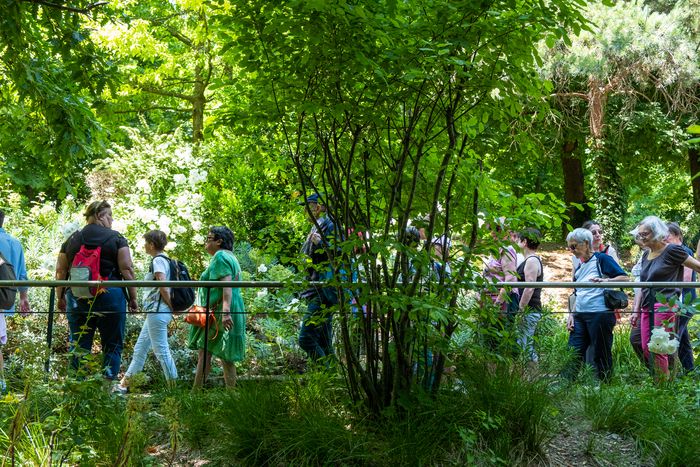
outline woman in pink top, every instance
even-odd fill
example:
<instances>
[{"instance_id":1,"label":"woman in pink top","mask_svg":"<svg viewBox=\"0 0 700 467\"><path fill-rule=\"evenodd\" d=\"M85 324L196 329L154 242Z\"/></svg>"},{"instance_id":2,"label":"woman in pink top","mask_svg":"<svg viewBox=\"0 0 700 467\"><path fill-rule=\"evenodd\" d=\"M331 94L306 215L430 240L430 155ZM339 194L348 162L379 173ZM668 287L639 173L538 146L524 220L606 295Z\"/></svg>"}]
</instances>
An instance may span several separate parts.
<instances>
[{"instance_id":1,"label":"woman in pink top","mask_svg":"<svg viewBox=\"0 0 700 467\"><path fill-rule=\"evenodd\" d=\"M493 310L493 314L489 314L487 319L482 324L482 328L485 332L484 337L484 343L490 348L495 350L503 346L502 337L503 330L510 328L514 320L519 304L519 298L515 289L510 290L502 287L497 290L491 288L483 291L481 297L481 304L484 310ZM495 244L500 245L496 254L486 259L483 274L484 279L489 283L500 282L517 282L516 272L517 268L517 255L513 246L502 246L508 241L503 226L499 223L492 228L490 233ZM513 349L503 349L509 352Z\"/></svg>"},{"instance_id":2,"label":"woman in pink top","mask_svg":"<svg viewBox=\"0 0 700 467\"><path fill-rule=\"evenodd\" d=\"M517 278L516 274L517 266L516 262L517 256L515 249L511 246L499 247L497 256L492 256L486 261L483 275L486 280L490 282L517 282ZM509 304L513 304L516 308L518 303L516 290L509 291L505 288L500 288L497 292L487 291L482 295L482 303L486 304L487 298L500 309L502 318L509 308ZM499 242L503 242L503 225L496 224L491 231L491 235L494 241Z\"/></svg>"}]
</instances>

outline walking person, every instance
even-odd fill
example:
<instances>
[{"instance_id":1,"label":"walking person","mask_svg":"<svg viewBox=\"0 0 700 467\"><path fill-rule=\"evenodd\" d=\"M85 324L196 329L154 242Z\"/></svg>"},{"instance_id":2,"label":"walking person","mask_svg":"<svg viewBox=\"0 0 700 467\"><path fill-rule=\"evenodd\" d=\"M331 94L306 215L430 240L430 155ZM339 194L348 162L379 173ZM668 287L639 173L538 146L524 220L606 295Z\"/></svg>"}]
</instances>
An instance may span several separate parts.
<instances>
[{"instance_id":1,"label":"walking person","mask_svg":"<svg viewBox=\"0 0 700 467\"><path fill-rule=\"evenodd\" d=\"M576 357L563 371L562 375L572 380L576 378L582 365L586 360L586 353L590 347L592 351L592 361L597 379L608 380L612 373L612 356L613 330L616 320L613 310L605 303L604 288L575 288L576 300L575 309L567 318L567 328L570 332L568 346L575 351ZM592 233L587 229L577 228L567 235L567 244L572 254L581 259L581 263L574 274L574 282L604 282L627 281L627 275L608 254L594 251Z\"/></svg>"},{"instance_id":2,"label":"walking person","mask_svg":"<svg viewBox=\"0 0 700 467\"><path fill-rule=\"evenodd\" d=\"M131 377L143 370L148 352L151 348L161 366L167 383L172 386L178 375L168 342L168 326L173 318L170 287L153 287L145 289L142 309L146 314L145 320L134 348L131 362L117 389L121 392L127 392ZM166 234L159 230L152 230L144 235L144 248L147 254L152 258L150 268L144 280L153 281L168 281L170 277L171 262L163 253L164 249L168 242Z\"/></svg>"},{"instance_id":3,"label":"walking person","mask_svg":"<svg viewBox=\"0 0 700 467\"><path fill-rule=\"evenodd\" d=\"M23 248L19 240L8 234L4 229L5 212L0 209L0 252L5 261L13 266L17 280L28 280ZM7 344L7 333L6 316L13 316L15 305L12 305L8 310L0 310L0 346ZM19 306L20 314L25 316L31 312L30 305L28 299L28 287L18 287L20 297L19 300ZM0 394L5 393L7 389L4 372L4 360L2 351L0 347Z\"/></svg>"},{"instance_id":4,"label":"walking person","mask_svg":"<svg viewBox=\"0 0 700 467\"><path fill-rule=\"evenodd\" d=\"M511 353L514 342L504 341L504 336L511 335L513 324L515 320L520 299L518 289L501 288L489 288L482 291L480 299L481 306L489 312L482 323L484 344L491 350L501 350ZM514 247L508 244L510 239L503 224L505 219L500 218L493 223L484 226L489 232L492 244L498 245L498 249L494 248L495 254L491 254L484 262L483 277L487 283L500 282L517 282L517 255Z\"/></svg>"},{"instance_id":5,"label":"walking person","mask_svg":"<svg viewBox=\"0 0 700 467\"><path fill-rule=\"evenodd\" d=\"M631 232L644 248L648 249L642 258L640 278L641 282L683 282L683 266L700 273L700 262L696 261L681 245L671 244L667 241L669 233L667 225L655 216L648 216L641 221L635 229ZM668 310L660 311L666 308L669 301L680 299L681 289L676 287L657 287L655 288L643 288L641 302L634 311L631 320L633 327L639 320L641 333L641 341L645 359L649 362L650 354L648 345L651 337L651 332L654 327L664 326L669 332L676 321L676 311L675 306ZM664 375L668 376L669 355L654 354L653 368L658 368ZM661 303L656 298L660 295L664 296L667 303Z\"/></svg>"},{"instance_id":6,"label":"walking person","mask_svg":"<svg viewBox=\"0 0 700 467\"><path fill-rule=\"evenodd\" d=\"M332 286L313 286L300 294L307 302L307 310L303 318L298 339L299 345L307 354L310 359L315 362L333 355L332 334L332 315L333 309L338 303L338 294L336 288ZM310 263L307 269L307 281L330 281L333 277L333 268L331 264L333 246L335 242L336 227L334 222L327 212L327 205L318 193L314 193L306 198L306 206L312 226L302 247L302 253L309 258Z\"/></svg>"},{"instance_id":7,"label":"walking person","mask_svg":"<svg viewBox=\"0 0 700 467\"><path fill-rule=\"evenodd\" d=\"M207 337L204 327L191 326L188 338L188 348L199 351L194 384L194 389L201 388L206 380L211 369L212 356L218 357L222 363L225 386L230 389L235 386L237 377L235 363L244 360L246 348L246 317L244 304L239 287L210 288L209 297L209 306L216 320L215 329L210 329ZM211 257L210 263L200 277L200 281L240 281L241 269L238 261L233 252L234 234L227 226L210 227L204 248ZM206 287L200 287L197 293L197 298L200 305L206 306L207 291ZM207 342L207 352L203 350Z\"/></svg>"},{"instance_id":8,"label":"walking person","mask_svg":"<svg viewBox=\"0 0 700 467\"><path fill-rule=\"evenodd\" d=\"M538 362L538 356L534 347L534 337L537 325L542 316L541 288L519 288L519 305L518 313L520 317L518 325L518 332L517 343L527 359L532 362ZM543 267L541 259L537 254L540 243L541 233L536 229L524 229L518 236L518 244L523 252L523 260L518 267L516 273L519 282L543 282Z\"/></svg>"},{"instance_id":9,"label":"walking person","mask_svg":"<svg viewBox=\"0 0 700 467\"><path fill-rule=\"evenodd\" d=\"M678 320L677 334L679 342L678 356L685 373L691 373L695 368L693 350L688 330L688 325L692 316L684 313L679 313ZM694 257L694 251L684 244L682 231L678 223L674 222L667 222L667 227L669 231L667 238L667 243L675 245L679 245L688 253L690 257ZM685 303L688 299L690 304L696 300L696 289L691 287L682 288L681 295L681 300ZM695 282L697 273L690 268L683 266L683 282Z\"/></svg>"},{"instance_id":10,"label":"walking person","mask_svg":"<svg viewBox=\"0 0 700 467\"><path fill-rule=\"evenodd\" d=\"M620 262L616 249L612 245L604 243L604 236L601 224L595 220L589 220L583 223L582 228L590 231L593 237L593 251L608 254L619 266ZM572 263L573 271L576 271L581 264L581 259L574 254L572 257ZM586 357L586 362L593 365L593 349L589 348ZM615 314L616 320L620 320L622 315L622 310L615 310Z\"/></svg>"},{"instance_id":11,"label":"walking person","mask_svg":"<svg viewBox=\"0 0 700 467\"><path fill-rule=\"evenodd\" d=\"M67 299L76 305L67 313L73 356L71 363L72 369L84 371L81 363L91 353L95 331L99 332L104 360L104 375L106 379L113 380L119 375L124 340L127 303L130 312L136 312L138 308L136 287L119 287L120 280L134 280L134 274L131 253L127 240L118 232L112 229L113 218L110 204L105 201L96 201L88 205L84 213L86 225L71 235L62 245L58 256L55 276L57 280L68 280L73 261L77 254L85 249L92 251L99 249L99 277L112 283L108 286L98 288L93 297L87 297L83 293L86 288L69 288L57 287L58 309L65 313Z\"/></svg>"}]
</instances>

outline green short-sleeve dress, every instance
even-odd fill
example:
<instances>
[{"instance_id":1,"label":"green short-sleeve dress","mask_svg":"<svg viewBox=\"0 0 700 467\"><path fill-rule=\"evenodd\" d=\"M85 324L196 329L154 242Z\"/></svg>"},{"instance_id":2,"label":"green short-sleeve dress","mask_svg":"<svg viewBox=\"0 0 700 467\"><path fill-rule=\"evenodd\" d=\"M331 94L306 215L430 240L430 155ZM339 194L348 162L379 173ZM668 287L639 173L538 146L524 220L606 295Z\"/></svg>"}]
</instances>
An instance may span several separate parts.
<instances>
[{"instance_id":1,"label":"green short-sleeve dress","mask_svg":"<svg viewBox=\"0 0 700 467\"><path fill-rule=\"evenodd\" d=\"M215 306L214 310L219 330L218 335L215 328L209 328L207 351L227 362L234 362L243 360L245 353L245 335L246 318L243 300L241 295L240 288L232 288L231 311L233 326L229 331L225 331L222 324L222 288L211 288L210 295L210 303ZM240 280L240 265L232 252L227 250L219 250L214 254L208 267L199 278L204 281L218 280L230 275L233 280ZM195 350L204 349L204 328L191 326L188 341L188 348ZM197 300L199 304L204 305L206 301L206 288L201 287L198 291Z\"/></svg>"}]
</instances>

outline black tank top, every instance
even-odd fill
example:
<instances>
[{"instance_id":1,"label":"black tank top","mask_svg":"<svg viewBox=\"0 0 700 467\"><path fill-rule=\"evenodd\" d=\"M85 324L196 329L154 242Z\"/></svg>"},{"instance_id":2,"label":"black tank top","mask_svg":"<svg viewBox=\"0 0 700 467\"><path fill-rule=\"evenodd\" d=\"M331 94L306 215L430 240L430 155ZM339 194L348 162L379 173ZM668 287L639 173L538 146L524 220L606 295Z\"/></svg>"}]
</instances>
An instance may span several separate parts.
<instances>
[{"instance_id":1,"label":"black tank top","mask_svg":"<svg viewBox=\"0 0 700 467\"><path fill-rule=\"evenodd\" d=\"M539 256L530 256L523 261L517 268L517 276L519 282L524 282L524 272L527 261L531 258L536 258L540 263L540 272L536 279L536 282L543 282L543 267ZM533 309L541 309L541 288L534 288L533 293L527 306ZM518 288L521 298L524 291L524 288Z\"/></svg>"}]
</instances>

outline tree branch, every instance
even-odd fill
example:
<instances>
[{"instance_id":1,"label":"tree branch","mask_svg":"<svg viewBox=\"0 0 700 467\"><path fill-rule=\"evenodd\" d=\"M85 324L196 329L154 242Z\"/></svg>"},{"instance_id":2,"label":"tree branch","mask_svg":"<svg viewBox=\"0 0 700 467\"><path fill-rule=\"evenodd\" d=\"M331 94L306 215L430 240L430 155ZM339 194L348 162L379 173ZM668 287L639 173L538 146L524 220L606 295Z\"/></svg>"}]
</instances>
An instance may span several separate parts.
<instances>
[{"instance_id":1,"label":"tree branch","mask_svg":"<svg viewBox=\"0 0 700 467\"><path fill-rule=\"evenodd\" d=\"M148 86L138 86L142 91L162 96L178 98L190 102L194 102L194 96L184 94L175 92L167 91L160 89Z\"/></svg>"},{"instance_id":2,"label":"tree branch","mask_svg":"<svg viewBox=\"0 0 700 467\"><path fill-rule=\"evenodd\" d=\"M82 14L88 14L92 9L106 5L110 3L107 1L100 1L90 4L83 8L73 7L50 2L43 0L19 0L28 3L32 3L41 5L50 8Z\"/></svg>"},{"instance_id":3,"label":"tree branch","mask_svg":"<svg viewBox=\"0 0 700 467\"><path fill-rule=\"evenodd\" d=\"M190 109L185 109L172 107L162 106L152 106L154 107L149 107L136 109L122 110L113 111L112 113L116 114L139 113L157 110L175 111L176 112L190 113L193 111Z\"/></svg>"},{"instance_id":4,"label":"tree branch","mask_svg":"<svg viewBox=\"0 0 700 467\"><path fill-rule=\"evenodd\" d=\"M561 92L563 93L558 93L550 94L550 97L554 97L567 98L575 97L580 98L584 100L588 100L588 96L586 93L576 92Z\"/></svg>"},{"instance_id":5,"label":"tree branch","mask_svg":"<svg viewBox=\"0 0 700 467\"><path fill-rule=\"evenodd\" d=\"M175 29L169 26L164 26L164 29L172 36L189 47L193 47L193 41L189 38Z\"/></svg>"}]
</instances>

